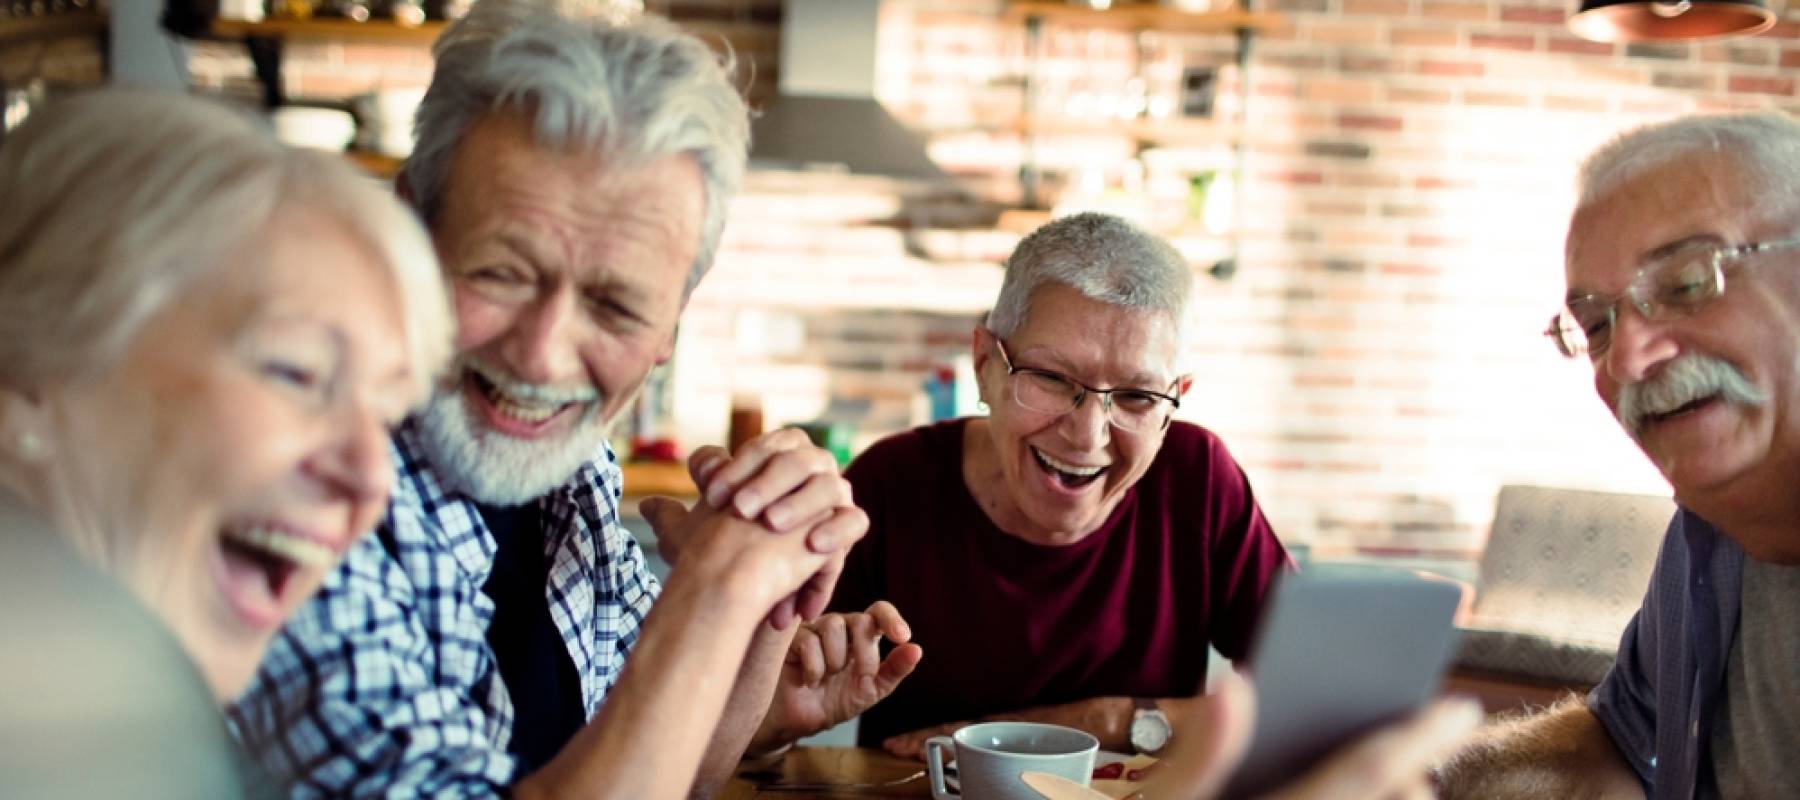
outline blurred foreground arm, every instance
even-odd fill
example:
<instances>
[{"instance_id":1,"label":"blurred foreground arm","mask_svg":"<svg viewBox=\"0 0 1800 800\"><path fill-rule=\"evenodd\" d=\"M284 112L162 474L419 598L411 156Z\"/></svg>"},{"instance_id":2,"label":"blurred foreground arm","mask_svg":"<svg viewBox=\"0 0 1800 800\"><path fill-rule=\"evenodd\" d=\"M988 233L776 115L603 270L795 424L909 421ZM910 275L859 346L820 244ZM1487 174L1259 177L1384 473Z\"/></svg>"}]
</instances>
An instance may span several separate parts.
<instances>
[{"instance_id":1,"label":"blurred foreground arm","mask_svg":"<svg viewBox=\"0 0 1800 800\"><path fill-rule=\"evenodd\" d=\"M1376 730L1342 748L1323 763L1270 796L1282 800L1361 800L1365 798L1431 797L1427 768L1461 743L1479 723L1482 714L1474 702L1462 699L1442 699L1428 706L1417 715ZM1207 800L1217 796L1249 748L1254 712L1254 696L1246 680L1228 671L1213 693L1194 705L1176 740L1176 749L1143 793L1144 797Z\"/></svg>"},{"instance_id":2,"label":"blurred foreground arm","mask_svg":"<svg viewBox=\"0 0 1800 800\"><path fill-rule=\"evenodd\" d=\"M1623 760L1602 725L1581 699L1572 695L1540 713L1506 720L1482 730L1464 749L1454 755L1438 771L1441 798L1530 798L1553 797L1611 798L1641 798L1645 795L1636 775Z\"/></svg>"}]
</instances>

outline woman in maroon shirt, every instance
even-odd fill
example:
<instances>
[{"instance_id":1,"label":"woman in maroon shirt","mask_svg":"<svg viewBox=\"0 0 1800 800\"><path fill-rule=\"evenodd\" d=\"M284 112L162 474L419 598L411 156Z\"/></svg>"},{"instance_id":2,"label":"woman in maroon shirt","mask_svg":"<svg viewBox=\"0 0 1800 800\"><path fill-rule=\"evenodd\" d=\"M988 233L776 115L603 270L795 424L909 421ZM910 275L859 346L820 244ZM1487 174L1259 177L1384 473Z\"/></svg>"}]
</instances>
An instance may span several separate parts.
<instances>
[{"instance_id":1,"label":"woman in maroon shirt","mask_svg":"<svg viewBox=\"0 0 1800 800\"><path fill-rule=\"evenodd\" d=\"M989 417L960 419L899 434L874 445L846 473L871 523L868 535L852 552L832 604L853 612L884 598L898 607L926 656L892 696L862 715L861 741L916 756L926 737L982 718L1034 719L1080 727L1098 736L1105 749L1155 751L1167 740L1171 721L1204 685L1208 646L1241 659L1272 576L1289 563L1240 470L1217 437L1199 426L1170 420L1193 380L1176 369L1192 275L1184 259L1167 243L1113 216L1084 214L1053 221L1026 238L1012 255L995 309L972 336L976 376Z\"/></svg>"}]
</instances>

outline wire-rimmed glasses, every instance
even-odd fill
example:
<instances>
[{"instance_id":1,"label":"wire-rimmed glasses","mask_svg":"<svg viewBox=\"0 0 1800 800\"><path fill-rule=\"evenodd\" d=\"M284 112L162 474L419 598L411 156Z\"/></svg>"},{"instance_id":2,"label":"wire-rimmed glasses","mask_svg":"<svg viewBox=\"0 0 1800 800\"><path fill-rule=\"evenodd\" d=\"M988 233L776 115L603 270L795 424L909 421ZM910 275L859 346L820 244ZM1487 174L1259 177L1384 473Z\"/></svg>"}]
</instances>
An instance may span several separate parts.
<instances>
[{"instance_id":1,"label":"wire-rimmed glasses","mask_svg":"<svg viewBox=\"0 0 1800 800\"><path fill-rule=\"evenodd\" d=\"M1092 395L1098 398L1111 424L1125 431L1139 432L1166 427L1179 405L1179 397L1172 393L1179 380L1171 382L1169 392L1159 392L1147 389L1118 387L1107 389L1096 388L1056 371L1014 365L1003 341L995 334L994 340L1007 370L1014 400L1025 409L1043 414L1061 415L1076 410L1087 396Z\"/></svg>"}]
</instances>

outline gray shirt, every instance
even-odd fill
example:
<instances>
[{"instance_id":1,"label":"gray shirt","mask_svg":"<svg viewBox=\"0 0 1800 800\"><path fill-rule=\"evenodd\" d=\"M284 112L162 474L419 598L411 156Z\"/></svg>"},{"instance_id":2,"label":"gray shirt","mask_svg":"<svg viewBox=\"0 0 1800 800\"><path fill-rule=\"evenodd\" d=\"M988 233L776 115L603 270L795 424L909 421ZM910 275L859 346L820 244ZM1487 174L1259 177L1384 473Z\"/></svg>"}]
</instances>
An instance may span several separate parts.
<instances>
[{"instance_id":1,"label":"gray shirt","mask_svg":"<svg viewBox=\"0 0 1800 800\"><path fill-rule=\"evenodd\" d=\"M1710 774L1700 782L1700 798L1800 797L1800 754L1794 747L1800 735L1800 641L1800 567L1775 565L1745 558L1738 633L1730 651L1726 669L1725 701L1717 710L1712 727L1709 758Z\"/></svg>"}]
</instances>

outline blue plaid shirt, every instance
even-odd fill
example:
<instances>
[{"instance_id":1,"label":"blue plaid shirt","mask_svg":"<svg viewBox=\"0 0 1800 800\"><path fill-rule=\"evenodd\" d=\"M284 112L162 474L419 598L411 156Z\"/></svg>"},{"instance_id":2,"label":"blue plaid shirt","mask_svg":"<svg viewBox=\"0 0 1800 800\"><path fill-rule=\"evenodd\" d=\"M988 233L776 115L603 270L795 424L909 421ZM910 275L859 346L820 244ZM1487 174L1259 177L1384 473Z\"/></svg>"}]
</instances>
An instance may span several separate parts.
<instances>
[{"instance_id":1,"label":"blue plaid shirt","mask_svg":"<svg viewBox=\"0 0 1800 800\"><path fill-rule=\"evenodd\" d=\"M251 688L227 711L235 737L295 797L496 797L520 775L508 751L513 709L485 636L494 605L482 591L496 554L497 544L472 499L445 491L418 448L416 431L408 424L393 437L393 456L399 473L387 514L375 532L354 546L316 595L275 638ZM587 715L591 719L617 678L660 587L633 538L618 522L621 474L609 446L565 484L540 500L550 572L546 590L552 617L578 673Z\"/></svg>"},{"instance_id":2,"label":"blue plaid shirt","mask_svg":"<svg viewBox=\"0 0 1800 800\"><path fill-rule=\"evenodd\" d=\"M1726 662L1736 633L1745 554L1737 544L1696 515L1681 508L1670 523L1644 603L1623 634L1615 665L1589 696L1589 704L1643 784L1647 795L1655 800L1692 799L1708 745L1713 714L1724 695Z\"/></svg>"}]
</instances>

